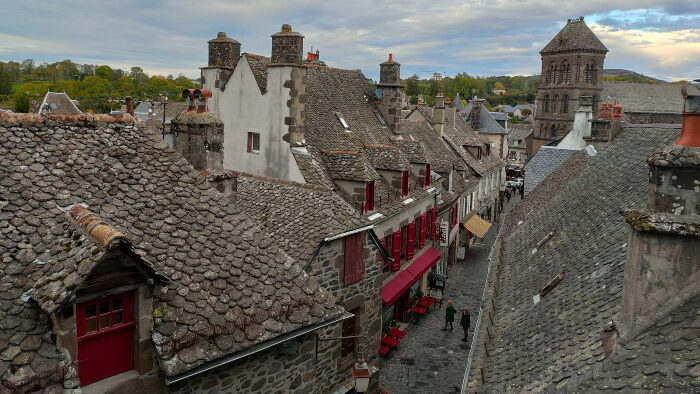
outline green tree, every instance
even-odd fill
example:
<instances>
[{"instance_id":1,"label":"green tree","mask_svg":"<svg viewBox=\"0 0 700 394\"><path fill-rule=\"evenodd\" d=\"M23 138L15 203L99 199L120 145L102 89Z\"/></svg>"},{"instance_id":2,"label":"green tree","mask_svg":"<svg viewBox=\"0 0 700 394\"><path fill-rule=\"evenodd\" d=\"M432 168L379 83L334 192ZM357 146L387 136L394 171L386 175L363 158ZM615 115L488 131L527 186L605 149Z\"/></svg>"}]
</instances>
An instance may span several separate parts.
<instances>
[{"instance_id":1,"label":"green tree","mask_svg":"<svg viewBox=\"0 0 700 394\"><path fill-rule=\"evenodd\" d=\"M419 79L419 77L415 74L405 80L405 93L410 96L416 96L421 93L420 92L418 83Z\"/></svg>"},{"instance_id":2,"label":"green tree","mask_svg":"<svg viewBox=\"0 0 700 394\"><path fill-rule=\"evenodd\" d=\"M2 65L0 68L0 95L6 95L12 93L11 84L11 77L10 73L6 70L6 66Z\"/></svg>"},{"instance_id":3,"label":"green tree","mask_svg":"<svg viewBox=\"0 0 700 394\"><path fill-rule=\"evenodd\" d=\"M103 79L108 81L112 81L114 77L114 72L111 67L104 65L98 67L94 70L95 76L96 76Z\"/></svg>"},{"instance_id":4,"label":"green tree","mask_svg":"<svg viewBox=\"0 0 700 394\"><path fill-rule=\"evenodd\" d=\"M26 83L21 85L19 89L14 93L13 98L14 112L22 112L24 113L29 112L29 99L30 95L34 92L35 86L31 83Z\"/></svg>"}]
</instances>

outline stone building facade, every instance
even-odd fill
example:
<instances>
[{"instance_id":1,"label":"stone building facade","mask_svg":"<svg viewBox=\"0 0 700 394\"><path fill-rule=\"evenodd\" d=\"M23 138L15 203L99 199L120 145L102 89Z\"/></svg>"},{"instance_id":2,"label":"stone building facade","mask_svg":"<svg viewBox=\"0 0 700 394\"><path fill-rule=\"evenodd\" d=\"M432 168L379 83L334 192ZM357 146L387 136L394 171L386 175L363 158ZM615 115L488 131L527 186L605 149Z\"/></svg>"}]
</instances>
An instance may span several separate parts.
<instances>
[{"instance_id":1,"label":"stone building facade","mask_svg":"<svg viewBox=\"0 0 700 394\"><path fill-rule=\"evenodd\" d=\"M540 52L542 60L541 79L536 100L536 110L532 141L528 145L527 157L532 157L541 146L560 139L571 130L574 118L574 111L578 109L580 96L592 96L594 115L599 110L602 90L602 76L605 56L608 51L586 24L583 17L574 19L569 19L566 25Z\"/></svg>"}]
</instances>

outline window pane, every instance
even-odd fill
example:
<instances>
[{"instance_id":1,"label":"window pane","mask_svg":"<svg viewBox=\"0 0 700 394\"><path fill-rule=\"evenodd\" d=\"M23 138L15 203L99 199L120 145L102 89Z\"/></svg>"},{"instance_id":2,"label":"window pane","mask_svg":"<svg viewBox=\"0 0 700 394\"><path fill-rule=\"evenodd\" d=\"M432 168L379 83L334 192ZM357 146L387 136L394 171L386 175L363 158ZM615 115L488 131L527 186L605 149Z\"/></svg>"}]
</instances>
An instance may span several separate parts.
<instances>
[{"instance_id":1,"label":"window pane","mask_svg":"<svg viewBox=\"0 0 700 394\"><path fill-rule=\"evenodd\" d=\"M86 318L95 317L97 313L97 307L94 303L93 305L90 305L85 308L85 316Z\"/></svg>"},{"instance_id":2,"label":"window pane","mask_svg":"<svg viewBox=\"0 0 700 394\"><path fill-rule=\"evenodd\" d=\"M109 301L104 301L100 303L100 314L110 313L110 305Z\"/></svg>"},{"instance_id":3,"label":"window pane","mask_svg":"<svg viewBox=\"0 0 700 394\"><path fill-rule=\"evenodd\" d=\"M113 314L112 315L112 325L122 323L123 319L123 315L122 317L123 312L117 312Z\"/></svg>"},{"instance_id":4,"label":"window pane","mask_svg":"<svg viewBox=\"0 0 700 394\"><path fill-rule=\"evenodd\" d=\"M123 308L123 300L120 298L113 300L112 311L124 309Z\"/></svg>"},{"instance_id":5,"label":"window pane","mask_svg":"<svg viewBox=\"0 0 700 394\"><path fill-rule=\"evenodd\" d=\"M85 326L86 327L85 330L86 333L92 332L97 330L97 319L90 319L92 320L87 320Z\"/></svg>"},{"instance_id":6,"label":"window pane","mask_svg":"<svg viewBox=\"0 0 700 394\"><path fill-rule=\"evenodd\" d=\"M99 319L99 326L101 330L110 326L110 315L106 315L104 316L100 316Z\"/></svg>"}]
</instances>

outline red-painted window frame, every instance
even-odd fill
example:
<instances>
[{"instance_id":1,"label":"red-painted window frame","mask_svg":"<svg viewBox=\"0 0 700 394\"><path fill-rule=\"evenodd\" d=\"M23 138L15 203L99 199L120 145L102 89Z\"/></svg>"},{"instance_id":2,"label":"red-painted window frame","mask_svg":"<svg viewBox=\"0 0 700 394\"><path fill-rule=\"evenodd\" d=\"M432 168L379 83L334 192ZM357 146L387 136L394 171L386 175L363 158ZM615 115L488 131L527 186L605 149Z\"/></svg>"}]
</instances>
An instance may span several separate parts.
<instances>
[{"instance_id":1,"label":"red-painted window frame","mask_svg":"<svg viewBox=\"0 0 700 394\"><path fill-rule=\"evenodd\" d=\"M397 272L400 268L401 262L402 248L403 238L402 231L401 230L393 232L392 237L392 257L394 261L392 263L392 267L391 272Z\"/></svg>"},{"instance_id":2,"label":"red-painted window frame","mask_svg":"<svg viewBox=\"0 0 700 394\"><path fill-rule=\"evenodd\" d=\"M374 210L375 200L375 182L373 181L368 181L370 182L366 182L365 199L365 207L364 211L367 212Z\"/></svg>"},{"instance_id":3,"label":"red-painted window frame","mask_svg":"<svg viewBox=\"0 0 700 394\"><path fill-rule=\"evenodd\" d=\"M403 171L402 173L401 188L401 197L406 197L409 193L409 172L407 171Z\"/></svg>"},{"instance_id":4,"label":"red-painted window frame","mask_svg":"<svg viewBox=\"0 0 700 394\"><path fill-rule=\"evenodd\" d=\"M427 223L428 217L427 213L423 213L420 218L419 238L418 245L419 249L422 249L425 245L426 238L427 232Z\"/></svg>"},{"instance_id":5,"label":"red-painted window frame","mask_svg":"<svg viewBox=\"0 0 700 394\"><path fill-rule=\"evenodd\" d=\"M344 284L347 285L355 283L361 280L364 274L364 263L363 259L364 243L364 239L365 235L363 231L345 238L345 267Z\"/></svg>"},{"instance_id":6,"label":"red-painted window frame","mask_svg":"<svg viewBox=\"0 0 700 394\"><path fill-rule=\"evenodd\" d=\"M431 213L431 240L435 240L436 236L436 207L433 207Z\"/></svg>"},{"instance_id":7,"label":"red-painted window frame","mask_svg":"<svg viewBox=\"0 0 700 394\"><path fill-rule=\"evenodd\" d=\"M431 182L431 173L430 164L426 164L425 167L424 181L424 185L425 187L430 186Z\"/></svg>"},{"instance_id":8,"label":"red-painted window frame","mask_svg":"<svg viewBox=\"0 0 700 394\"><path fill-rule=\"evenodd\" d=\"M133 295L130 293L121 293L121 294L109 296L77 305L76 312L77 334L77 341L80 342L90 338L136 324L133 318ZM87 321L96 321L96 330L88 332L86 331ZM94 304L96 316L86 317L86 310ZM122 299L122 308L114 310L114 299ZM107 327L102 327L101 321L104 316L109 316L110 323ZM104 302L108 302L109 311L101 314L100 307ZM119 314L120 312L122 323L112 324L113 317Z\"/></svg>"},{"instance_id":9,"label":"red-painted window frame","mask_svg":"<svg viewBox=\"0 0 700 394\"><path fill-rule=\"evenodd\" d=\"M253 133L249 132L247 134L247 152L252 152L252 134Z\"/></svg>"},{"instance_id":10,"label":"red-painted window frame","mask_svg":"<svg viewBox=\"0 0 700 394\"><path fill-rule=\"evenodd\" d=\"M414 256L415 239L416 231L416 225L415 221L410 223L409 223L407 227L406 260L411 260Z\"/></svg>"}]
</instances>

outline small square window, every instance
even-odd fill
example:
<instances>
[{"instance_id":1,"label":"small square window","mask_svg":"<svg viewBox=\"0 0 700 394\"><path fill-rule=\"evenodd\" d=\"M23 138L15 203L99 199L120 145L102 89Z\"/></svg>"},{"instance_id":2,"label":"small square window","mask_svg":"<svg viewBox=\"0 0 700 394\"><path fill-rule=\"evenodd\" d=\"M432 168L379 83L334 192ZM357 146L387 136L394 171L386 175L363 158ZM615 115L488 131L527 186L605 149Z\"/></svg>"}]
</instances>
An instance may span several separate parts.
<instances>
[{"instance_id":1,"label":"small square window","mask_svg":"<svg viewBox=\"0 0 700 394\"><path fill-rule=\"evenodd\" d=\"M247 152L259 152L260 148L260 134L258 133L248 132L247 147Z\"/></svg>"}]
</instances>

